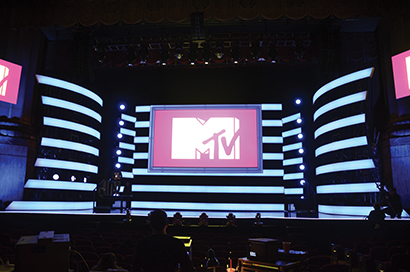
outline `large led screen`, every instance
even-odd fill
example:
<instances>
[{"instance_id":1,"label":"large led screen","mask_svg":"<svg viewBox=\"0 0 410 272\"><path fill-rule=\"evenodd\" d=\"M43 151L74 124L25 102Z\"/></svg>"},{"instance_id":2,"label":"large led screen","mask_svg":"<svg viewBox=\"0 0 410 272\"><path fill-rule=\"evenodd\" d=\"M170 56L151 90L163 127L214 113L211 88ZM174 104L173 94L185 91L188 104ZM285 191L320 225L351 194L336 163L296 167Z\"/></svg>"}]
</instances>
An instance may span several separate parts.
<instances>
[{"instance_id":1,"label":"large led screen","mask_svg":"<svg viewBox=\"0 0 410 272\"><path fill-rule=\"evenodd\" d=\"M19 88L22 66L0 59L0 100L9 103L16 104L17 102Z\"/></svg>"},{"instance_id":2,"label":"large led screen","mask_svg":"<svg viewBox=\"0 0 410 272\"><path fill-rule=\"evenodd\" d=\"M410 50L401 53L396 55L392 57L392 63L394 78L395 90L396 96L396 100L410 95Z\"/></svg>"},{"instance_id":3,"label":"large led screen","mask_svg":"<svg viewBox=\"0 0 410 272\"><path fill-rule=\"evenodd\" d=\"M260 105L209 105L205 106L151 106L151 122L150 151L149 171L166 171L237 172L262 172L261 147L261 133L260 129L261 111Z\"/></svg>"}]
</instances>

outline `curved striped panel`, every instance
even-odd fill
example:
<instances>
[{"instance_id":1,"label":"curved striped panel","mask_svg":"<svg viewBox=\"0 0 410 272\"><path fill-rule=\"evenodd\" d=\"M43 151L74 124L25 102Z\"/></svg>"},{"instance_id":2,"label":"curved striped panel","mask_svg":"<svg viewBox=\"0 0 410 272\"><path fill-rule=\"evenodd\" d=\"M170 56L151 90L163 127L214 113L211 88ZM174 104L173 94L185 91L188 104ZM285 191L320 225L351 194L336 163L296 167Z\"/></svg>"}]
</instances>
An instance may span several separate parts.
<instances>
[{"instance_id":1,"label":"curved striped panel","mask_svg":"<svg viewBox=\"0 0 410 272\"><path fill-rule=\"evenodd\" d=\"M317 157L323 154L343 149L352 148L354 147L365 146L368 144L366 136L360 136L362 137L357 137L343 140L337 141L318 147L315 151L315 157Z\"/></svg>"},{"instance_id":2,"label":"curved striped panel","mask_svg":"<svg viewBox=\"0 0 410 272\"><path fill-rule=\"evenodd\" d=\"M316 168L316 175L338 172L343 171L349 171L356 170L369 169L376 168L372 159L362 159L364 160L359 160L340 162L329 164L323 165Z\"/></svg>"},{"instance_id":3,"label":"curved striped panel","mask_svg":"<svg viewBox=\"0 0 410 272\"><path fill-rule=\"evenodd\" d=\"M340 119L326 124L322 126L315 130L314 135L315 139L321 135L334 130L358 124L365 123L365 114L360 114L358 115L352 116Z\"/></svg>"},{"instance_id":4,"label":"curved striped panel","mask_svg":"<svg viewBox=\"0 0 410 272\"><path fill-rule=\"evenodd\" d=\"M93 206L93 201L82 202L66 201L68 202L54 201L14 201L5 209L8 211L25 211L54 212L52 211L58 212L62 210L74 211L83 210L91 210L92 212Z\"/></svg>"},{"instance_id":5,"label":"curved striped panel","mask_svg":"<svg viewBox=\"0 0 410 272\"><path fill-rule=\"evenodd\" d=\"M95 129L91 127L80 124L73 122L55 118L49 117L43 117L43 124L47 126L51 126L66 129L68 129L88 134L89 135L93 136L98 139L100 139L100 132L99 132Z\"/></svg>"},{"instance_id":6,"label":"curved striped panel","mask_svg":"<svg viewBox=\"0 0 410 272\"><path fill-rule=\"evenodd\" d=\"M59 148L72 150L76 151L83 152L94 155L98 157L99 155L99 151L97 148L87 145L81 143L64 140L63 140L44 137L41 140L41 146L45 146Z\"/></svg>"},{"instance_id":7,"label":"curved striped panel","mask_svg":"<svg viewBox=\"0 0 410 272\"><path fill-rule=\"evenodd\" d=\"M70 170L77 171L81 171L93 173L97 174L98 172L98 167L90 164L68 161L51 159L41 158L37 158L35 165L37 167L43 167L54 168Z\"/></svg>"},{"instance_id":8,"label":"curved striped panel","mask_svg":"<svg viewBox=\"0 0 410 272\"><path fill-rule=\"evenodd\" d=\"M90 183L77 182L65 181L43 180L29 179L24 186L24 188L35 189L40 189L61 190L67 190L88 191L92 191L96 188L96 184Z\"/></svg>"},{"instance_id":9,"label":"curved striped panel","mask_svg":"<svg viewBox=\"0 0 410 272\"><path fill-rule=\"evenodd\" d=\"M348 193L377 193L380 191L379 190L374 182L370 182L372 183L353 183L339 184L319 185L316 187L317 191L317 194L327 194Z\"/></svg>"},{"instance_id":10,"label":"curved striped panel","mask_svg":"<svg viewBox=\"0 0 410 272\"><path fill-rule=\"evenodd\" d=\"M284 186L209 186L187 185L141 185L135 184L131 186L133 192L159 192L182 193L234 193L257 194L284 194Z\"/></svg>"}]
</instances>

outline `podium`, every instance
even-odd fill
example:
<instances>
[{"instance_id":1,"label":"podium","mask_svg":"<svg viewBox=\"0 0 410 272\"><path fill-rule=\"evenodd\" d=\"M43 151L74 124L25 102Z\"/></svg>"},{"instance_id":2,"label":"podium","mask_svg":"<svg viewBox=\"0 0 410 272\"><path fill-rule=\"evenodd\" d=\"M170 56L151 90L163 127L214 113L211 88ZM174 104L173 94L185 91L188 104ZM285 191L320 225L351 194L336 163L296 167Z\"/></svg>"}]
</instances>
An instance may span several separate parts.
<instances>
[{"instance_id":1,"label":"podium","mask_svg":"<svg viewBox=\"0 0 410 272\"><path fill-rule=\"evenodd\" d=\"M54 232L47 232L45 236L43 232L36 236L22 236L16 244L16 255L15 272L65 272L69 271L69 234L54 234Z\"/></svg>"}]
</instances>

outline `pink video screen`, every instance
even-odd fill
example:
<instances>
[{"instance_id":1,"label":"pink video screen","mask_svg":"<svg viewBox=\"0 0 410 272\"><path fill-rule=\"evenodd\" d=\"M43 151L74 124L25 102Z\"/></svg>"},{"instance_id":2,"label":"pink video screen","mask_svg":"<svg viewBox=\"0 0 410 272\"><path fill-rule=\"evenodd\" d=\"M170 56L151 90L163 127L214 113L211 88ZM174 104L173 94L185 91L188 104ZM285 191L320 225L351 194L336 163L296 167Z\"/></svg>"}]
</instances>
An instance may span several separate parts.
<instances>
[{"instance_id":1,"label":"pink video screen","mask_svg":"<svg viewBox=\"0 0 410 272\"><path fill-rule=\"evenodd\" d=\"M6 102L8 103L17 104L18 93L19 89L22 66L0 59L0 101Z\"/></svg>"},{"instance_id":2,"label":"pink video screen","mask_svg":"<svg viewBox=\"0 0 410 272\"><path fill-rule=\"evenodd\" d=\"M150 170L190 171L217 172L235 172L246 171L261 172L261 136L260 125L261 115L260 105L223 105L219 106L153 106L151 112L151 121Z\"/></svg>"},{"instance_id":3,"label":"pink video screen","mask_svg":"<svg viewBox=\"0 0 410 272\"><path fill-rule=\"evenodd\" d=\"M410 50L401 53L396 55L392 57L392 64L394 80L396 99L399 99L405 97L410 96Z\"/></svg>"}]
</instances>

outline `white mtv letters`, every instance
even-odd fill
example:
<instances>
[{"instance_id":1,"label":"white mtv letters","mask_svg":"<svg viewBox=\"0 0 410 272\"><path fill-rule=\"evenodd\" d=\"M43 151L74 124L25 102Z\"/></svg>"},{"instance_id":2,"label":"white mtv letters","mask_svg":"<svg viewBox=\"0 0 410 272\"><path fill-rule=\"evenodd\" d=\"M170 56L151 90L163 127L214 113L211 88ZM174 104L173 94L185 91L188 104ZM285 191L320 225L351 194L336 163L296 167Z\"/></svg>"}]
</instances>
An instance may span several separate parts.
<instances>
[{"instance_id":1,"label":"white mtv letters","mask_svg":"<svg viewBox=\"0 0 410 272\"><path fill-rule=\"evenodd\" d=\"M171 159L198 159L202 160L235 159L240 159L240 123L238 118L232 117L214 117L210 118L206 121L199 118L189 117L185 118L172 118L172 136Z\"/></svg>"}]
</instances>

